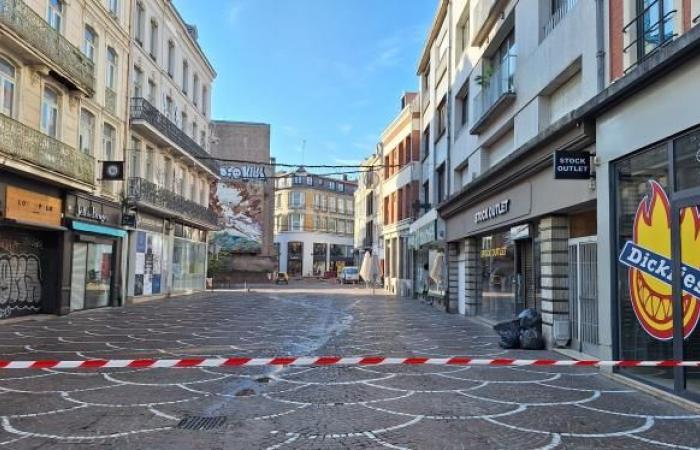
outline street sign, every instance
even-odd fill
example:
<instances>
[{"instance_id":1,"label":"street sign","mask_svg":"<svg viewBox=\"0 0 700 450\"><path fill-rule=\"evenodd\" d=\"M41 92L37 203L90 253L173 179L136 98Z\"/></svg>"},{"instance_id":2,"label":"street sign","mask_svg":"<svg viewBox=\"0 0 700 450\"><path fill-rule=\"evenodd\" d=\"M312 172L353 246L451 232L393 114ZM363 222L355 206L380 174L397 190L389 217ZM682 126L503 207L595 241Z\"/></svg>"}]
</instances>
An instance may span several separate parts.
<instances>
[{"instance_id":1,"label":"street sign","mask_svg":"<svg viewBox=\"0 0 700 450\"><path fill-rule=\"evenodd\" d=\"M555 151L554 158L554 175L555 179L572 180L585 180L591 178L591 154L584 151Z\"/></svg>"}]
</instances>

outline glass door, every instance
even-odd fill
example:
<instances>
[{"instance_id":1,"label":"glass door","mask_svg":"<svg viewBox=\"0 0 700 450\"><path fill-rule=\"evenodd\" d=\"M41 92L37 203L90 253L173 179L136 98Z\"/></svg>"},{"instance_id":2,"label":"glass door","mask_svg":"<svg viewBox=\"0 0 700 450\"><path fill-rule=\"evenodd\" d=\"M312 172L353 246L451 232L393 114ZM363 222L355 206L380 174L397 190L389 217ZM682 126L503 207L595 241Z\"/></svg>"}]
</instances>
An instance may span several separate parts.
<instances>
[{"instance_id":1,"label":"glass door","mask_svg":"<svg viewBox=\"0 0 700 450\"><path fill-rule=\"evenodd\" d=\"M673 244L674 256L674 266L673 271L675 276L673 281L674 299L674 307L684 313L674 318L674 354L677 359L700 361L700 332L696 329L700 318L700 196L682 201L674 202ZM693 396L700 396L700 368L689 367L676 369L676 388Z\"/></svg>"}]
</instances>

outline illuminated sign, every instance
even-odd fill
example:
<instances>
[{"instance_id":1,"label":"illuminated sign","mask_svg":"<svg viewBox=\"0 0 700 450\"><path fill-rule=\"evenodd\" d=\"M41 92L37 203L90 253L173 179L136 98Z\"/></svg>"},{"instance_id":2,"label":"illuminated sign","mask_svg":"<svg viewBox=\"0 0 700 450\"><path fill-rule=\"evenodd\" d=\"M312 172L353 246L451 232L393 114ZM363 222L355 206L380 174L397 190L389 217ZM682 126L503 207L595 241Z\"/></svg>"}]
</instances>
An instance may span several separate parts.
<instances>
[{"instance_id":1,"label":"illuminated sign","mask_svg":"<svg viewBox=\"0 0 700 450\"><path fill-rule=\"evenodd\" d=\"M474 216L474 220L476 224L489 221L498 218L498 217L506 214L510 211L511 201L510 199L507 199L488 207L476 212Z\"/></svg>"}]
</instances>

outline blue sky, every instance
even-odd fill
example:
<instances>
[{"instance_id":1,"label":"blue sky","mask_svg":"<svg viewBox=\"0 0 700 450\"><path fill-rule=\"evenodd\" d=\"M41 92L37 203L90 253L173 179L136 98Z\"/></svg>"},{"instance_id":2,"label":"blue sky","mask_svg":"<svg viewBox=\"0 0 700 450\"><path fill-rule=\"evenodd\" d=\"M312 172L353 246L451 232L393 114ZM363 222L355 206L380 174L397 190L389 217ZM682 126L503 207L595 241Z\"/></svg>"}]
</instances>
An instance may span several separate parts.
<instances>
[{"instance_id":1,"label":"blue sky","mask_svg":"<svg viewBox=\"0 0 700 450\"><path fill-rule=\"evenodd\" d=\"M198 25L200 43L218 72L212 98L214 118L269 123L272 128L272 153L280 163L302 163L302 140L306 141L303 159L306 164L355 164L373 152L381 132L399 110L401 92L417 90L416 64L437 4L437 0L174 0L185 21Z\"/></svg>"}]
</instances>

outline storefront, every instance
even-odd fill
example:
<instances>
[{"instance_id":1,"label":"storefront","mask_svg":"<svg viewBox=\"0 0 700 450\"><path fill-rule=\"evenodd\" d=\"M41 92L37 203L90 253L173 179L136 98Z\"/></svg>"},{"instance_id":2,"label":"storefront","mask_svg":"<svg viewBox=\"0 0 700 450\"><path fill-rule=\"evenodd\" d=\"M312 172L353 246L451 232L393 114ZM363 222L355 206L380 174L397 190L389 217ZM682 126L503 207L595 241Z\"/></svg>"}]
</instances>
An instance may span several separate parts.
<instances>
[{"instance_id":1,"label":"storefront","mask_svg":"<svg viewBox=\"0 0 700 450\"><path fill-rule=\"evenodd\" d=\"M205 282L207 258L207 232L203 230L184 225L179 223L175 223L174 230L172 269L173 279L172 290L174 293L179 292L191 292L200 291L205 288Z\"/></svg>"},{"instance_id":2,"label":"storefront","mask_svg":"<svg viewBox=\"0 0 700 450\"><path fill-rule=\"evenodd\" d=\"M302 276L303 263L304 251L304 242L293 241L287 243L287 265L286 270L289 276L298 277Z\"/></svg>"},{"instance_id":3,"label":"storefront","mask_svg":"<svg viewBox=\"0 0 700 450\"><path fill-rule=\"evenodd\" d=\"M328 266L327 262L328 254L328 244L324 243L313 243L313 276L322 276L326 273Z\"/></svg>"},{"instance_id":4,"label":"storefront","mask_svg":"<svg viewBox=\"0 0 700 450\"><path fill-rule=\"evenodd\" d=\"M62 305L62 311L74 311L112 306L119 306L123 304L121 296L122 276L121 271L122 249L122 240L128 235L121 228L121 209L118 204L84 194L70 193L66 195L64 218L68 237L64 242L64 253L70 256L70 267L64 267L64 279L70 279L70 296L67 304Z\"/></svg>"},{"instance_id":5,"label":"storefront","mask_svg":"<svg viewBox=\"0 0 700 450\"><path fill-rule=\"evenodd\" d=\"M617 259L612 272L616 337L615 358L637 360L700 360L700 332L696 329L700 318L700 128L670 138L615 161L611 164L614 227L612 239ZM649 383L694 399L700 399L700 368L650 368L624 367L619 371Z\"/></svg>"},{"instance_id":6,"label":"storefront","mask_svg":"<svg viewBox=\"0 0 700 450\"><path fill-rule=\"evenodd\" d=\"M411 261L411 266L412 289L414 296L427 299L444 311L450 311L447 302L447 272L445 267L446 261L444 257L444 239L445 235L444 222L439 219L436 211L432 210L417 219L410 225L407 245L411 254L407 259ZM392 265L391 261L387 259L385 276L389 271L388 267ZM435 275L439 273L442 279L436 281L431 274ZM389 257L393 252L385 252ZM437 263L442 267L436 267Z\"/></svg>"},{"instance_id":7,"label":"storefront","mask_svg":"<svg viewBox=\"0 0 700 450\"><path fill-rule=\"evenodd\" d=\"M129 250L129 281L128 294L129 298L140 297L162 296L168 293L169 271L166 263L169 259L169 237L166 231L166 221L158 217L139 212L136 216L135 228L129 232L130 237Z\"/></svg>"},{"instance_id":8,"label":"storefront","mask_svg":"<svg viewBox=\"0 0 700 450\"><path fill-rule=\"evenodd\" d=\"M591 269L596 267L595 252L585 251L586 259L579 265L578 252L580 239L595 243L597 231L595 217L596 185L589 180L556 179L552 154L569 143L576 142L576 150L584 151L583 160L595 151L583 127L566 131L537 146L521 149L519 157L507 159L474 181L438 209L447 227L448 291L450 309L463 314L479 316L492 323L512 318L525 308L535 308L542 314L543 332L548 345L567 345L584 324L591 346L598 343L597 291L579 291L573 282L578 279L595 279Z\"/></svg>"},{"instance_id":9,"label":"storefront","mask_svg":"<svg viewBox=\"0 0 700 450\"><path fill-rule=\"evenodd\" d=\"M17 178L11 174L0 172L2 179L0 183L0 319L10 318L39 313L55 314L59 312L59 298L55 293L59 291L60 261L60 246L64 229L61 224L62 201L60 190Z\"/></svg>"},{"instance_id":10,"label":"storefront","mask_svg":"<svg viewBox=\"0 0 700 450\"><path fill-rule=\"evenodd\" d=\"M345 266L352 266L353 262L352 253L352 246L348 245L330 244L329 265L329 271L339 274Z\"/></svg>"}]
</instances>

